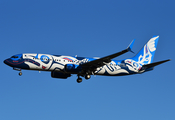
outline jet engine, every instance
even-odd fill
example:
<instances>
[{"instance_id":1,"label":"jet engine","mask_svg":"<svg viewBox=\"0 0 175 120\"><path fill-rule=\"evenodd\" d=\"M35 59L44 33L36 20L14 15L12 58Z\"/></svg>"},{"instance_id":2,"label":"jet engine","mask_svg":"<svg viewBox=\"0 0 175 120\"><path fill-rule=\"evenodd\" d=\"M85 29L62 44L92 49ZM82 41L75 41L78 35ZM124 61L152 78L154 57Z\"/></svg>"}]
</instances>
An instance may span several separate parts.
<instances>
[{"instance_id":1,"label":"jet engine","mask_svg":"<svg viewBox=\"0 0 175 120\"><path fill-rule=\"evenodd\" d=\"M63 72L52 71L51 74L52 79L53 78L57 78L66 79L71 76L71 74L61 73Z\"/></svg>"}]
</instances>

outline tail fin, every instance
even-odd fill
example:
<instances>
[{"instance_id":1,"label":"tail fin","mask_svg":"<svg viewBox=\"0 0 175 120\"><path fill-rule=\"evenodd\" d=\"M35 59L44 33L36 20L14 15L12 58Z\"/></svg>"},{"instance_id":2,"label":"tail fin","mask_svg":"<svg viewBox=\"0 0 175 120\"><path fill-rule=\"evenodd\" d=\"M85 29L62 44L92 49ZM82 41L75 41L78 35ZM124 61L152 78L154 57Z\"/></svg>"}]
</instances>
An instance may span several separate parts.
<instances>
[{"instance_id":1,"label":"tail fin","mask_svg":"<svg viewBox=\"0 0 175 120\"><path fill-rule=\"evenodd\" d=\"M156 49L159 38L159 36L155 36L151 38L147 43L147 44L144 45L144 46L135 57L131 58L136 61L142 65L149 64L153 62L153 60Z\"/></svg>"}]
</instances>

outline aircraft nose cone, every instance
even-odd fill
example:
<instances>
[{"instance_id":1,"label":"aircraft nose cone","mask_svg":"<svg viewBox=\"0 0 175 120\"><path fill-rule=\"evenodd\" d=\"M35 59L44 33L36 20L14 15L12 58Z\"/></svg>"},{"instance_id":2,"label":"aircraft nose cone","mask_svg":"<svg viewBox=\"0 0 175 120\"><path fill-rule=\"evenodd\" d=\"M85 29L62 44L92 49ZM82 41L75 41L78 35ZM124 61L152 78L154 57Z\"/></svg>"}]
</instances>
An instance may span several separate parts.
<instances>
[{"instance_id":1,"label":"aircraft nose cone","mask_svg":"<svg viewBox=\"0 0 175 120\"><path fill-rule=\"evenodd\" d=\"M4 60L4 64L7 64L7 60Z\"/></svg>"},{"instance_id":2,"label":"aircraft nose cone","mask_svg":"<svg viewBox=\"0 0 175 120\"><path fill-rule=\"evenodd\" d=\"M9 66L13 66L12 65L9 61L9 59L7 59L3 61L4 63L5 64Z\"/></svg>"},{"instance_id":3,"label":"aircraft nose cone","mask_svg":"<svg viewBox=\"0 0 175 120\"><path fill-rule=\"evenodd\" d=\"M9 63L9 59L5 59L7 60L4 60L4 64L11 66L10 65L12 64Z\"/></svg>"}]
</instances>

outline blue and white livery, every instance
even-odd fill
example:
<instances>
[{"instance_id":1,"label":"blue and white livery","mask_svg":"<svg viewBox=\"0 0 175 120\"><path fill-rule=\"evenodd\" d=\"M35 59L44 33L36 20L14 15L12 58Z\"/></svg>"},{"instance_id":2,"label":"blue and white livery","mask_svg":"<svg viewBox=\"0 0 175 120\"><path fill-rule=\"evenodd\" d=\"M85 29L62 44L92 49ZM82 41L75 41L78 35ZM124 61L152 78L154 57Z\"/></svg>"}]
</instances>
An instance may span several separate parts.
<instances>
[{"instance_id":1,"label":"blue and white livery","mask_svg":"<svg viewBox=\"0 0 175 120\"><path fill-rule=\"evenodd\" d=\"M15 70L20 70L19 74L21 77L22 73L21 70L23 69L30 70L47 71L51 71L51 76L54 78L60 78L65 79L69 77L73 74L77 74L78 78L77 81L78 83L82 82L82 78L79 76L85 77L85 79L88 79L93 75L118 76L136 74L146 72L152 70L156 66L165 62L170 61L170 59L158 62L153 63L153 60L157 45L159 38L159 36L154 36L147 42L137 55L131 58L129 58L121 60L114 60L112 59L123 54L131 50L135 40L132 41L128 48L124 50L114 54L101 58L89 58L85 57L69 56L60 55L38 54L28 54L30 53L19 54L15 55L8 59L4 60L4 63L10 66Z\"/></svg>"}]
</instances>

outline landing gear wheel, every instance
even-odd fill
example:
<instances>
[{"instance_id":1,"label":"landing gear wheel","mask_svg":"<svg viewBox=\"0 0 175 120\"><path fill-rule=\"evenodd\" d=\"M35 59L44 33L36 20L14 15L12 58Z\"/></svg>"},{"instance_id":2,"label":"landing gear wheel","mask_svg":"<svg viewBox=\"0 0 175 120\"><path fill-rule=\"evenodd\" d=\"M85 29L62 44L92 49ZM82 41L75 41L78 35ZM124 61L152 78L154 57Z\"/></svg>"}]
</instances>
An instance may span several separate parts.
<instances>
[{"instance_id":1,"label":"landing gear wheel","mask_svg":"<svg viewBox=\"0 0 175 120\"><path fill-rule=\"evenodd\" d=\"M19 72L19 76L23 75L22 74L22 72Z\"/></svg>"},{"instance_id":2,"label":"landing gear wheel","mask_svg":"<svg viewBox=\"0 0 175 120\"><path fill-rule=\"evenodd\" d=\"M82 81L82 78L78 78L77 81L79 83L83 82Z\"/></svg>"},{"instance_id":3,"label":"landing gear wheel","mask_svg":"<svg viewBox=\"0 0 175 120\"><path fill-rule=\"evenodd\" d=\"M85 79L87 80L91 78L91 76L89 75L85 75Z\"/></svg>"}]
</instances>

